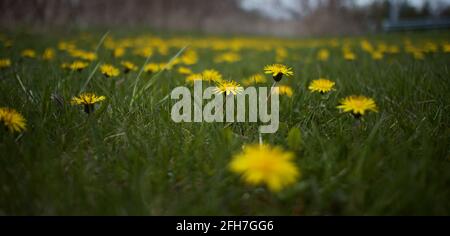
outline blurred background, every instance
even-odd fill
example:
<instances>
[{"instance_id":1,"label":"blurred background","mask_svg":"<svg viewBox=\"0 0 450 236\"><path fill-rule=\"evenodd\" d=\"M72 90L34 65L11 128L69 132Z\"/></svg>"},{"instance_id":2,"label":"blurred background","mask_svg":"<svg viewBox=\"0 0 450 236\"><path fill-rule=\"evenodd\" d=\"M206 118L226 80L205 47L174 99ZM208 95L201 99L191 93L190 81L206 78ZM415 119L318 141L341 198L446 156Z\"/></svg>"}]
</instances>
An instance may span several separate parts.
<instances>
[{"instance_id":1,"label":"blurred background","mask_svg":"<svg viewBox=\"0 0 450 236\"><path fill-rule=\"evenodd\" d=\"M450 0L125 0L0 0L0 27L5 28L28 27L36 29L45 29L70 26L78 28L99 27L145 27L157 30L174 31L184 31L210 33L239 33L263 35L291 36L352 35L365 33L398 30L449 28L450 24Z\"/></svg>"}]
</instances>

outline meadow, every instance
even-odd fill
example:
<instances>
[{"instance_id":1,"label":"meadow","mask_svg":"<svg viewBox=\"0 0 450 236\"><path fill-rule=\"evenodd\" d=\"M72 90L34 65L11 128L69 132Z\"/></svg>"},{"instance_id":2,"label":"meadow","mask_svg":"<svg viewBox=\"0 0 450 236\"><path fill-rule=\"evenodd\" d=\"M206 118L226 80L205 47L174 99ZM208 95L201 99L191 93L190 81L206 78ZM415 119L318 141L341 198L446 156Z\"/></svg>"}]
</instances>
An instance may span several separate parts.
<instances>
[{"instance_id":1,"label":"meadow","mask_svg":"<svg viewBox=\"0 0 450 236\"><path fill-rule=\"evenodd\" d=\"M241 36L224 36L93 31L72 33L35 33L4 31L0 34L0 108L0 181L0 215L450 215L450 95L450 39L450 31L401 33L350 37L308 38L284 38ZM205 85L215 86L222 81L234 81L242 86L273 86L273 75L265 72L264 67L278 63L284 65L293 75L283 77L277 84L280 89L280 126L275 134L258 134L259 123L175 123L169 114L175 101L170 98L170 92L177 86L192 86L192 81L202 80ZM278 179L251 180L231 166L232 160L249 147L257 148L260 136L267 149L259 149L260 154L271 163L272 154L287 157ZM377 105L359 115L337 108L350 95L363 95ZM320 78L330 80L332 88L319 92L310 88L312 81ZM78 97L84 92L95 93L96 97ZM12 126L7 114L13 114L17 124Z\"/></svg>"}]
</instances>

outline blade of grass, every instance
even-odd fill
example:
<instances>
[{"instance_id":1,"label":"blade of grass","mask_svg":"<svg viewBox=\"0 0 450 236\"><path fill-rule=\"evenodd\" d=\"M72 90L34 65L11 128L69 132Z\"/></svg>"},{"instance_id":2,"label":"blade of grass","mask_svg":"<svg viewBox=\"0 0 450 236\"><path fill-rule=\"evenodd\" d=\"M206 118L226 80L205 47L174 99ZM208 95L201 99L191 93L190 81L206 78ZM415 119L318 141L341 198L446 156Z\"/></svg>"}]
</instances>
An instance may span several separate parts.
<instances>
[{"instance_id":1,"label":"blade of grass","mask_svg":"<svg viewBox=\"0 0 450 236\"><path fill-rule=\"evenodd\" d=\"M20 80L20 76L16 74L16 78L18 81L22 89L25 93L30 101L34 103L36 103L37 102L31 92L28 90L27 89L24 85L21 79Z\"/></svg>"},{"instance_id":2,"label":"blade of grass","mask_svg":"<svg viewBox=\"0 0 450 236\"><path fill-rule=\"evenodd\" d=\"M86 81L83 85L80 91L80 92L84 92L91 79L93 78L93 76L97 70L99 66L101 63L101 61L99 61L91 72ZM101 38L97 45L95 49L95 53L97 56L98 51L109 33L109 31L107 31Z\"/></svg>"},{"instance_id":3,"label":"blade of grass","mask_svg":"<svg viewBox=\"0 0 450 236\"><path fill-rule=\"evenodd\" d=\"M189 46L187 44L186 46L179 50L169 61L161 70L151 77L149 81L147 82L143 88L136 93L137 84L138 82L138 78L135 82L135 85L134 85L132 98L130 104L130 108L133 105L135 100L143 94L143 92L144 92L153 85L156 80L156 79L163 71L167 69L168 65L172 64L175 59L179 57L182 52ZM138 76L139 77L141 71Z\"/></svg>"}]
</instances>

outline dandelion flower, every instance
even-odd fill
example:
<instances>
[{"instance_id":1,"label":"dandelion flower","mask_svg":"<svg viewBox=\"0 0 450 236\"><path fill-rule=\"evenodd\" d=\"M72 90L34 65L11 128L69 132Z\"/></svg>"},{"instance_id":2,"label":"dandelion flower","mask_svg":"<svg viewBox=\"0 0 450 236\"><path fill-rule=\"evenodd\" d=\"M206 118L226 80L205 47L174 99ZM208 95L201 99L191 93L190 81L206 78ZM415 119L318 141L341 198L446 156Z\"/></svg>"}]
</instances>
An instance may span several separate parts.
<instances>
[{"instance_id":1,"label":"dandelion flower","mask_svg":"<svg viewBox=\"0 0 450 236\"><path fill-rule=\"evenodd\" d=\"M375 101L371 98L370 98L363 96L357 96L353 95L345 98L341 100L340 104L342 104L336 107L340 109L344 112L350 112L355 116L353 117L358 118L366 113L366 111L370 111L377 112L378 110Z\"/></svg>"},{"instance_id":2,"label":"dandelion flower","mask_svg":"<svg viewBox=\"0 0 450 236\"><path fill-rule=\"evenodd\" d=\"M199 80L199 81L203 80L202 74L190 74L190 75L186 77L186 82L193 83L194 83L194 82Z\"/></svg>"},{"instance_id":3,"label":"dandelion flower","mask_svg":"<svg viewBox=\"0 0 450 236\"><path fill-rule=\"evenodd\" d=\"M115 48L113 51L113 57L118 58L122 57L125 53L125 48L121 47L117 47L119 48Z\"/></svg>"},{"instance_id":4,"label":"dandelion flower","mask_svg":"<svg viewBox=\"0 0 450 236\"><path fill-rule=\"evenodd\" d=\"M212 69L207 69L209 70L204 70L202 73L203 80L209 81L213 81L218 82L222 81L222 77L221 73L216 70Z\"/></svg>"},{"instance_id":5,"label":"dandelion flower","mask_svg":"<svg viewBox=\"0 0 450 236\"><path fill-rule=\"evenodd\" d=\"M265 78L263 74L255 74L251 76L250 77L250 78L244 80L243 83L243 84L247 86L252 84L263 83L267 82L266 77Z\"/></svg>"},{"instance_id":6,"label":"dandelion flower","mask_svg":"<svg viewBox=\"0 0 450 236\"><path fill-rule=\"evenodd\" d=\"M50 48L48 48L44 50L42 57L43 60L52 60L54 58L55 54L55 53L54 49Z\"/></svg>"},{"instance_id":7,"label":"dandelion flower","mask_svg":"<svg viewBox=\"0 0 450 236\"><path fill-rule=\"evenodd\" d=\"M214 91L214 93L219 94L225 93L227 95L231 94L236 95L242 93L243 89L240 85L240 84L234 81L221 81L220 83L219 81Z\"/></svg>"},{"instance_id":8,"label":"dandelion flower","mask_svg":"<svg viewBox=\"0 0 450 236\"><path fill-rule=\"evenodd\" d=\"M2 59L0 59L0 69L2 69L7 68L11 66L11 60L6 58Z\"/></svg>"},{"instance_id":9,"label":"dandelion flower","mask_svg":"<svg viewBox=\"0 0 450 236\"><path fill-rule=\"evenodd\" d=\"M283 76L284 75L288 77L293 75L294 74L291 68L287 67L286 65L280 64L271 64L273 65L268 65L264 67L264 70L266 74L272 74L274 80L277 82L281 80Z\"/></svg>"},{"instance_id":10,"label":"dandelion flower","mask_svg":"<svg viewBox=\"0 0 450 236\"><path fill-rule=\"evenodd\" d=\"M264 145L253 144L244 147L243 152L235 155L229 165L230 170L235 173L242 175L242 179L248 184L253 185L258 185L265 184L272 192L278 192L284 188L296 182L300 176L300 172L293 161L294 155L293 153L284 151L278 147L272 147L268 145Z\"/></svg>"},{"instance_id":11,"label":"dandelion flower","mask_svg":"<svg viewBox=\"0 0 450 236\"><path fill-rule=\"evenodd\" d=\"M113 66L109 64L103 64L100 68L100 72L107 77L117 77L120 73L119 69L118 69Z\"/></svg>"},{"instance_id":12,"label":"dandelion flower","mask_svg":"<svg viewBox=\"0 0 450 236\"><path fill-rule=\"evenodd\" d=\"M382 60L384 56L383 53L384 52L378 51L373 51L371 55L373 60Z\"/></svg>"},{"instance_id":13,"label":"dandelion flower","mask_svg":"<svg viewBox=\"0 0 450 236\"><path fill-rule=\"evenodd\" d=\"M227 52L229 53L224 53L219 55L215 57L214 61L217 63L228 62L226 63L231 63L236 62L241 60L241 58L239 54L232 52Z\"/></svg>"},{"instance_id":14,"label":"dandelion flower","mask_svg":"<svg viewBox=\"0 0 450 236\"><path fill-rule=\"evenodd\" d=\"M192 65L197 63L198 59L198 55L196 51L192 50L187 50L180 58L181 62L186 65Z\"/></svg>"},{"instance_id":15,"label":"dandelion flower","mask_svg":"<svg viewBox=\"0 0 450 236\"><path fill-rule=\"evenodd\" d=\"M293 91L291 87L286 85L281 85L279 86L278 87L278 94L281 95L285 95L289 97L292 97L293 95ZM274 93L277 91L275 90L272 92Z\"/></svg>"},{"instance_id":16,"label":"dandelion flower","mask_svg":"<svg viewBox=\"0 0 450 236\"><path fill-rule=\"evenodd\" d=\"M122 61L121 64L122 65L124 69L124 73L127 73L131 71L136 71L138 68L135 64L129 61Z\"/></svg>"},{"instance_id":17,"label":"dandelion flower","mask_svg":"<svg viewBox=\"0 0 450 236\"><path fill-rule=\"evenodd\" d=\"M332 91L335 84L335 82L325 79L318 79L312 81L308 88L311 92L319 92L322 94Z\"/></svg>"},{"instance_id":18,"label":"dandelion flower","mask_svg":"<svg viewBox=\"0 0 450 236\"><path fill-rule=\"evenodd\" d=\"M148 73L155 73L161 70L161 66L158 64L154 63L150 63L144 66L144 71Z\"/></svg>"},{"instance_id":19,"label":"dandelion flower","mask_svg":"<svg viewBox=\"0 0 450 236\"><path fill-rule=\"evenodd\" d=\"M191 69L187 67L179 67L178 70L177 70L179 74L185 75L189 75L193 73Z\"/></svg>"},{"instance_id":20,"label":"dandelion flower","mask_svg":"<svg viewBox=\"0 0 450 236\"><path fill-rule=\"evenodd\" d=\"M106 97L104 96L97 96L96 94L92 93L83 93L78 96L73 97L71 101L71 104L74 105L84 105L84 111L89 114L90 113L94 111L94 104L95 104L102 101L106 99Z\"/></svg>"},{"instance_id":21,"label":"dandelion flower","mask_svg":"<svg viewBox=\"0 0 450 236\"><path fill-rule=\"evenodd\" d=\"M352 52L344 52L344 55L343 56L345 60L350 61L354 61L356 59L356 55Z\"/></svg>"},{"instance_id":22,"label":"dandelion flower","mask_svg":"<svg viewBox=\"0 0 450 236\"><path fill-rule=\"evenodd\" d=\"M1 109L0 107L0 122L1 124L2 122L6 129L13 133L14 132L22 132L26 130L26 121L24 117L14 109L2 107Z\"/></svg>"},{"instance_id":23,"label":"dandelion flower","mask_svg":"<svg viewBox=\"0 0 450 236\"><path fill-rule=\"evenodd\" d=\"M326 61L328 60L330 56L330 52L326 49L323 49L319 50L319 51L317 55L317 59L321 61Z\"/></svg>"},{"instance_id":24,"label":"dandelion flower","mask_svg":"<svg viewBox=\"0 0 450 236\"><path fill-rule=\"evenodd\" d=\"M73 71L81 71L89 65L88 63L81 61L76 61L70 64L64 63L60 66L65 69L69 69Z\"/></svg>"},{"instance_id":25,"label":"dandelion flower","mask_svg":"<svg viewBox=\"0 0 450 236\"><path fill-rule=\"evenodd\" d=\"M26 49L21 52L21 56L27 58L35 58L36 56L36 52L34 50L30 49Z\"/></svg>"}]
</instances>

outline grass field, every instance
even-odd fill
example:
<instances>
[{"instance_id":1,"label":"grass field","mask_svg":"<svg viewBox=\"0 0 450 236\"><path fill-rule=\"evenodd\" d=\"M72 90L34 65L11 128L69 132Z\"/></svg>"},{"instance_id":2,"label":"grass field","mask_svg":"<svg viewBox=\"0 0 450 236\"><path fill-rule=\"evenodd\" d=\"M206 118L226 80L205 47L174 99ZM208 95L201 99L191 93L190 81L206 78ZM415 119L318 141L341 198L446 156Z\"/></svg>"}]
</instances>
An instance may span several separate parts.
<instances>
[{"instance_id":1,"label":"grass field","mask_svg":"<svg viewBox=\"0 0 450 236\"><path fill-rule=\"evenodd\" d=\"M448 93L450 89L450 35L449 31L374 35L356 38L280 39L275 38L163 35L139 33L87 32L72 34L43 34L5 31L1 34L0 59L9 59L11 65L0 66L0 106L14 109L26 118L26 131L10 132L1 121L0 145L0 215L353 215L450 215L450 97ZM271 191L264 185L249 185L236 173L230 171L229 164L233 157L242 151L242 145L259 143L258 123L175 123L169 114L175 101L168 96L176 86L193 86L186 79L189 73L200 73L207 69L216 69L224 79L238 81L241 85L254 86L245 80L259 72L267 81L256 85L270 87L273 82L270 74L264 74L264 66L279 62L291 67L294 74L291 78L283 78L278 85L291 86L292 96L280 95L280 127L275 134L262 134L263 143L294 153L293 161L301 176L280 191ZM358 120L337 108L341 99L351 95L362 95L374 99L379 112L368 112ZM105 96L105 100L96 104L95 111L87 115L81 106L71 104L71 99L84 91ZM307 90L311 80L326 78L335 82L334 90L324 95ZM120 70L120 75L108 77L101 73L101 65L109 63ZM121 64L124 59L134 63L138 69L125 74ZM78 60L87 63L85 68L75 67L72 63ZM154 66L144 68L147 58ZM203 81L206 86L215 82Z\"/></svg>"}]
</instances>

